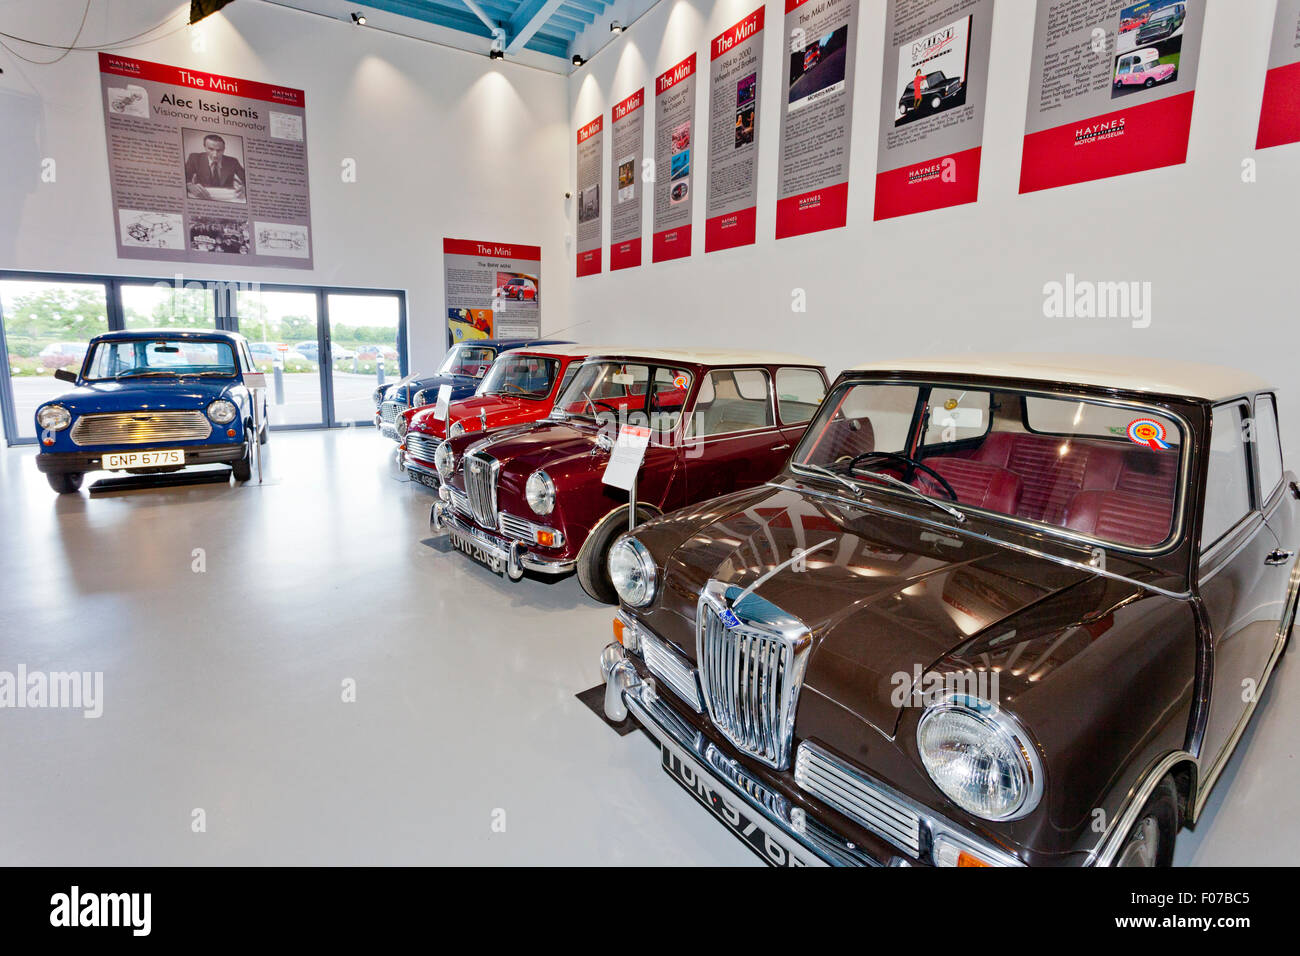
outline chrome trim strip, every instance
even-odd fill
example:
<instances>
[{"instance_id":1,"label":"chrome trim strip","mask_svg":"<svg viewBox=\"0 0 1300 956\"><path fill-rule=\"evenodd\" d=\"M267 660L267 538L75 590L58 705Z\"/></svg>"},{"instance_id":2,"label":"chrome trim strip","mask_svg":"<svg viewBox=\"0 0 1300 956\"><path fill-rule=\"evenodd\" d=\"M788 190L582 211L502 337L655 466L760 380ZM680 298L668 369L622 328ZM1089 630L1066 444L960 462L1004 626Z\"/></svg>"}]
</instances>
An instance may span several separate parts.
<instances>
[{"instance_id":1,"label":"chrome trim strip","mask_svg":"<svg viewBox=\"0 0 1300 956\"><path fill-rule=\"evenodd\" d=\"M1102 836L1097 845L1085 861L1084 866L1111 866L1124 840L1149 796L1166 774L1175 764L1188 761L1197 766L1197 759L1186 751L1179 750L1167 754L1147 772L1138 788L1128 799L1124 811L1113 819L1110 826Z\"/></svg>"},{"instance_id":2,"label":"chrome trim strip","mask_svg":"<svg viewBox=\"0 0 1300 956\"><path fill-rule=\"evenodd\" d=\"M825 803L914 856L919 856L921 851L921 816L894 797L879 784L817 745L804 741L798 748L794 773L796 784Z\"/></svg>"},{"instance_id":3,"label":"chrome trim strip","mask_svg":"<svg viewBox=\"0 0 1300 956\"><path fill-rule=\"evenodd\" d=\"M870 510L908 521L917 522L949 534L969 537L1062 565L1133 585L1158 594L1181 600L1191 599L1191 591L1177 592L1131 578L1090 564L1051 554L976 531L963 524L948 524L922 516L894 510L865 499L852 499L800 483L795 487L767 481L764 486L783 491L795 491L826 499L855 508Z\"/></svg>"}]
</instances>

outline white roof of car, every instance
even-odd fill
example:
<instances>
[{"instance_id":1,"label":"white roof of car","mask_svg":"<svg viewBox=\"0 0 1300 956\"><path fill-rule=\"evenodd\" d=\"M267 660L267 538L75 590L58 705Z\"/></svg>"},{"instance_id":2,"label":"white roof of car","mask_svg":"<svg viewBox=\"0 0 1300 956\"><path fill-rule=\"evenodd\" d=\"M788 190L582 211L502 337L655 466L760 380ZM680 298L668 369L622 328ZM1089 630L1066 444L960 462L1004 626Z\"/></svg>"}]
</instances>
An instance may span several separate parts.
<instances>
[{"instance_id":1,"label":"white roof of car","mask_svg":"<svg viewBox=\"0 0 1300 956\"><path fill-rule=\"evenodd\" d=\"M1057 383L1090 385L1138 392L1200 398L1213 401L1272 389L1268 383L1254 374L1215 365L1143 357L1064 354L999 353L993 354L970 353L955 356L870 362L852 367L852 371L909 371L950 376L981 375L1026 379Z\"/></svg>"},{"instance_id":2,"label":"white roof of car","mask_svg":"<svg viewBox=\"0 0 1300 956\"><path fill-rule=\"evenodd\" d=\"M570 344L539 345L535 346L523 344L503 350L501 354L518 351L544 355L567 356L583 356L587 354L585 346ZM473 345L473 340L468 340L459 344Z\"/></svg>"},{"instance_id":3,"label":"white roof of car","mask_svg":"<svg viewBox=\"0 0 1300 956\"><path fill-rule=\"evenodd\" d=\"M694 349L681 349L616 345L578 345L570 348L591 358L612 358L631 357L670 363L718 366L737 365L789 365L821 368L824 364L805 356L782 353L758 351Z\"/></svg>"}]
</instances>

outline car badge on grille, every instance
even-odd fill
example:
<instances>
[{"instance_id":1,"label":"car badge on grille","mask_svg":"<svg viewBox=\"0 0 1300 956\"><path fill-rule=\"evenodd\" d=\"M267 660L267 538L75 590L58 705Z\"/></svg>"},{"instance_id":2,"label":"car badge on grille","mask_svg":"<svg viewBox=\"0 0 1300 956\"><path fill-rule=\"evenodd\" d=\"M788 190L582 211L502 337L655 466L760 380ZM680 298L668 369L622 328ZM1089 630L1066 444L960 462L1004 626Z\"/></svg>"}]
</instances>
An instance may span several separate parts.
<instances>
[{"instance_id":1,"label":"car badge on grille","mask_svg":"<svg viewBox=\"0 0 1300 956\"><path fill-rule=\"evenodd\" d=\"M727 629L734 629L741 626L741 621L731 608L723 606L719 611L719 618Z\"/></svg>"}]
</instances>

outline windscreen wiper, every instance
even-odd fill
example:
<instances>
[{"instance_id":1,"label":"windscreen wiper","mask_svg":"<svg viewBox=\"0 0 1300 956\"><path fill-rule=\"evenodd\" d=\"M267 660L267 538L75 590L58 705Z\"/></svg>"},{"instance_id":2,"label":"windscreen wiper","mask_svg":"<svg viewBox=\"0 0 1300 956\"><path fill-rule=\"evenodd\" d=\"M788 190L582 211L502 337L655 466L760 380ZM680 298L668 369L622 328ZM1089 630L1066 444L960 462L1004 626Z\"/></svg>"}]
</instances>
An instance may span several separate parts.
<instances>
[{"instance_id":1,"label":"windscreen wiper","mask_svg":"<svg viewBox=\"0 0 1300 956\"><path fill-rule=\"evenodd\" d=\"M908 492L919 499L942 510L960 522L964 522L967 518L964 513L955 508L927 495L923 492L909 484L888 474L867 469L866 475Z\"/></svg>"},{"instance_id":2,"label":"windscreen wiper","mask_svg":"<svg viewBox=\"0 0 1300 956\"><path fill-rule=\"evenodd\" d=\"M845 477L822 466L810 463L796 465L798 468L809 469L820 475L829 478L847 488L856 495L860 495L862 490L861 486Z\"/></svg>"}]
</instances>

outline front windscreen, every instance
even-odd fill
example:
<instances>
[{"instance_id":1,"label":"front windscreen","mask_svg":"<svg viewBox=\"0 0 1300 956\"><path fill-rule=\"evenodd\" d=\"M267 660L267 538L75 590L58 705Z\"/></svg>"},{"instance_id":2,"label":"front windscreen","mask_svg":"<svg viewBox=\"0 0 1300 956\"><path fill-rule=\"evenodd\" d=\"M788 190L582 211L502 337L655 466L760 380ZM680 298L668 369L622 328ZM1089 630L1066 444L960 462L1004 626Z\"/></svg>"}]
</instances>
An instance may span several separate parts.
<instances>
[{"instance_id":1,"label":"front windscreen","mask_svg":"<svg viewBox=\"0 0 1300 956\"><path fill-rule=\"evenodd\" d=\"M179 339L151 339L102 342L95 345L87 367L87 380L98 381L145 377L163 377L189 375L234 376L237 370L234 349L226 342Z\"/></svg>"},{"instance_id":2,"label":"front windscreen","mask_svg":"<svg viewBox=\"0 0 1300 956\"><path fill-rule=\"evenodd\" d=\"M437 371L437 375L454 375L481 378L486 374L495 358L495 351L490 348L479 346L464 345L454 347L447 353L442 364Z\"/></svg>"},{"instance_id":3,"label":"front windscreen","mask_svg":"<svg viewBox=\"0 0 1300 956\"><path fill-rule=\"evenodd\" d=\"M556 359L525 355L512 356L507 354L494 363L479 387L478 394L483 395L498 394L533 399L545 398L550 392L560 363Z\"/></svg>"},{"instance_id":4,"label":"front windscreen","mask_svg":"<svg viewBox=\"0 0 1300 956\"><path fill-rule=\"evenodd\" d=\"M662 441L675 430L683 412L693 379L691 371L681 368L615 361L590 361L584 363L566 388L557 405L558 412L564 416L622 427L624 423L650 427Z\"/></svg>"},{"instance_id":5,"label":"front windscreen","mask_svg":"<svg viewBox=\"0 0 1300 956\"><path fill-rule=\"evenodd\" d=\"M1177 420L1154 407L1123 405L1015 391L988 391L955 384L845 384L829 397L800 444L792 463L802 474L859 491L885 489L913 497L915 492L959 510L977 509L1128 548L1153 549L1169 541L1173 531L1180 493L1183 432Z\"/></svg>"}]
</instances>

